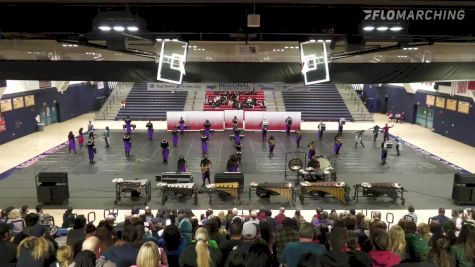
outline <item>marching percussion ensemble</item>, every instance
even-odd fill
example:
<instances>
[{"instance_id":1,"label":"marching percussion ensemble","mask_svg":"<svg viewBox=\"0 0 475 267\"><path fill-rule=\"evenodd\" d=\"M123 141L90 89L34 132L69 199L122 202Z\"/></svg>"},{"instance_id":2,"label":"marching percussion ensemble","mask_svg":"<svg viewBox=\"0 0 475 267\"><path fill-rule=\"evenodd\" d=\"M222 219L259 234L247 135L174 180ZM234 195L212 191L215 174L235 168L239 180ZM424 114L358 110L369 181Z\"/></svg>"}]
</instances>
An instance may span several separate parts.
<instances>
[{"instance_id":1,"label":"marching percussion ensemble","mask_svg":"<svg viewBox=\"0 0 475 267\"><path fill-rule=\"evenodd\" d=\"M157 184L157 187L161 189L162 195L162 205L164 205L168 199L169 196L174 196L177 198L193 197L193 201L194 205L198 205L198 201L197 194L198 193L197 186L193 183L180 183L170 184L162 182L161 182Z\"/></svg>"},{"instance_id":2,"label":"marching percussion ensemble","mask_svg":"<svg viewBox=\"0 0 475 267\"><path fill-rule=\"evenodd\" d=\"M125 180L122 178L117 178L112 180L112 183L115 184L116 194L115 192L116 198L114 202L116 205L123 198L127 198L136 199L141 198L145 199L145 206L149 200L150 202L151 196L151 183L149 179L133 180Z\"/></svg>"}]
</instances>

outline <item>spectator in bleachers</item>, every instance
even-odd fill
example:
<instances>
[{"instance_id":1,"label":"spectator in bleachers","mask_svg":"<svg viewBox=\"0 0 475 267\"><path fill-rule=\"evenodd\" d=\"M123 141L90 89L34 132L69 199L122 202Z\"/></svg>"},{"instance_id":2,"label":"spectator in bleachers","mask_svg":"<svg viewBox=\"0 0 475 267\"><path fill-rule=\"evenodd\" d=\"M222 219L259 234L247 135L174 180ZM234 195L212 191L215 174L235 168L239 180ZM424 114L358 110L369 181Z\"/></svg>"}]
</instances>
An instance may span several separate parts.
<instances>
[{"instance_id":1,"label":"spectator in bleachers","mask_svg":"<svg viewBox=\"0 0 475 267\"><path fill-rule=\"evenodd\" d=\"M303 216L301 215L300 210L296 210L294 214L293 220L294 219L296 221L298 226L300 226L303 222L304 224L305 220Z\"/></svg>"},{"instance_id":2,"label":"spectator in bleachers","mask_svg":"<svg viewBox=\"0 0 475 267\"><path fill-rule=\"evenodd\" d=\"M241 235L242 231L242 224L239 222L235 222L230 224L229 229L229 240L224 241L222 244L220 244L219 248L222 254L222 262L226 262L228 255L232 252L235 247L239 247L242 243L242 239Z\"/></svg>"},{"instance_id":3,"label":"spectator in bleachers","mask_svg":"<svg viewBox=\"0 0 475 267\"><path fill-rule=\"evenodd\" d=\"M417 232L422 238L428 242L431 238L431 232L428 224L424 223L419 223L417 227Z\"/></svg>"},{"instance_id":4,"label":"spectator in bleachers","mask_svg":"<svg viewBox=\"0 0 475 267\"><path fill-rule=\"evenodd\" d=\"M221 234L219 231L221 226L219 217L215 216L208 220L208 222L206 226L210 240L214 240L217 244L218 246L226 241L226 236Z\"/></svg>"},{"instance_id":5,"label":"spectator in bleachers","mask_svg":"<svg viewBox=\"0 0 475 267\"><path fill-rule=\"evenodd\" d=\"M132 265L131 267L168 267L168 263L167 261L165 252L154 243L149 241L143 244L140 249L136 261L136 265Z\"/></svg>"},{"instance_id":6,"label":"spectator in bleachers","mask_svg":"<svg viewBox=\"0 0 475 267\"><path fill-rule=\"evenodd\" d=\"M372 261L373 267L388 267L393 266L401 262L401 258L389 251L390 242L388 234L384 230L376 229L373 231L371 231L371 242L373 246L373 250L368 253Z\"/></svg>"},{"instance_id":7,"label":"spectator in bleachers","mask_svg":"<svg viewBox=\"0 0 475 267\"><path fill-rule=\"evenodd\" d=\"M410 212L404 217L408 220L410 220L417 224L417 220L418 218L416 214L415 213L415 209L411 204L408 208L408 212Z\"/></svg>"},{"instance_id":8,"label":"spectator in bleachers","mask_svg":"<svg viewBox=\"0 0 475 267\"><path fill-rule=\"evenodd\" d=\"M52 243L44 237L34 237L30 236L22 240L19 244L17 250L17 260L16 267L47 267L55 261L54 253L54 249Z\"/></svg>"},{"instance_id":9,"label":"spectator in bleachers","mask_svg":"<svg viewBox=\"0 0 475 267\"><path fill-rule=\"evenodd\" d=\"M306 253L304 254L303 254L299 261L297 265L299 267L318 267L322 266L320 261L320 257L319 256L312 253Z\"/></svg>"},{"instance_id":10,"label":"spectator in bleachers","mask_svg":"<svg viewBox=\"0 0 475 267\"><path fill-rule=\"evenodd\" d=\"M62 229L63 228L69 228L74 226L74 222L75 216L72 212L73 212L73 208L71 207L69 207L65 212L62 217L63 217Z\"/></svg>"},{"instance_id":11,"label":"spectator in bleachers","mask_svg":"<svg viewBox=\"0 0 475 267\"><path fill-rule=\"evenodd\" d=\"M353 267L368 267L372 266L371 258L369 257L367 253L358 250L359 246L358 241L358 237L356 233L351 231L347 231L346 236L346 246L348 250L347 253L349 257L348 261L350 266Z\"/></svg>"},{"instance_id":12,"label":"spectator in bleachers","mask_svg":"<svg viewBox=\"0 0 475 267\"><path fill-rule=\"evenodd\" d=\"M445 209L443 208L439 208L437 216L432 217L432 220L435 220L439 222L439 224L443 226L444 225L449 221L449 219L446 215L445 217Z\"/></svg>"},{"instance_id":13,"label":"spectator in bleachers","mask_svg":"<svg viewBox=\"0 0 475 267\"><path fill-rule=\"evenodd\" d=\"M205 228L200 227L196 230L195 237L195 241L190 244L186 247L182 253L179 258L179 263L180 267L218 267L221 261L221 253L218 248L209 241L208 234Z\"/></svg>"},{"instance_id":14,"label":"spectator in bleachers","mask_svg":"<svg viewBox=\"0 0 475 267\"><path fill-rule=\"evenodd\" d=\"M459 235L455 245L450 248L450 254L455 262L455 267L464 267L473 266L475 255L475 226L470 223L465 223L462 227Z\"/></svg>"},{"instance_id":15,"label":"spectator in bleachers","mask_svg":"<svg viewBox=\"0 0 475 267\"><path fill-rule=\"evenodd\" d=\"M25 226L25 220L21 217L21 213L19 209L12 209L8 214L8 219L6 222L7 224L11 226L11 230L13 234L17 234L23 231L23 230Z\"/></svg>"},{"instance_id":16,"label":"spectator in bleachers","mask_svg":"<svg viewBox=\"0 0 475 267\"><path fill-rule=\"evenodd\" d=\"M285 208L283 207L282 206L279 210L279 214L275 216L274 221L275 219L275 223L278 227L278 225L282 225L283 222L286 217L285 214Z\"/></svg>"},{"instance_id":17,"label":"spectator in bleachers","mask_svg":"<svg viewBox=\"0 0 475 267\"><path fill-rule=\"evenodd\" d=\"M72 247L74 247L77 242L82 242L86 237L86 233L85 229L87 221L85 217L82 215L78 215L74 220L74 224L73 229L68 232L67 237L66 244Z\"/></svg>"},{"instance_id":18,"label":"spectator in bleachers","mask_svg":"<svg viewBox=\"0 0 475 267\"><path fill-rule=\"evenodd\" d=\"M58 267L69 267L69 265L73 263L74 259L74 255L73 251L71 247L67 245L63 245L65 246L60 246L56 252L56 262L51 266Z\"/></svg>"},{"instance_id":19,"label":"spectator in bleachers","mask_svg":"<svg viewBox=\"0 0 475 267\"><path fill-rule=\"evenodd\" d=\"M27 205L23 205L21 208L21 216L24 220L26 217L26 216L29 212L28 207Z\"/></svg>"},{"instance_id":20,"label":"spectator in bleachers","mask_svg":"<svg viewBox=\"0 0 475 267\"><path fill-rule=\"evenodd\" d=\"M23 232L24 235L29 236L40 237L45 235L46 233L46 229L44 225L40 225L39 222L39 215L35 213L31 213L27 215L25 219L26 227ZM22 240L17 240L17 237L15 243L18 243ZM19 235L16 236L21 239L23 237L19 237Z\"/></svg>"},{"instance_id":21,"label":"spectator in bleachers","mask_svg":"<svg viewBox=\"0 0 475 267\"><path fill-rule=\"evenodd\" d=\"M406 245L405 234L403 229L398 225L394 225L390 228L389 235L390 241L390 245L389 250L393 253L401 258L401 259L405 257Z\"/></svg>"},{"instance_id":22,"label":"spectator in bleachers","mask_svg":"<svg viewBox=\"0 0 475 267\"><path fill-rule=\"evenodd\" d=\"M124 226L121 236L121 240L120 245L114 246L109 249L103 253L104 258L114 263L119 267L129 267L135 263L138 253L140 246L134 243L138 236L137 228L129 224Z\"/></svg>"},{"instance_id":23,"label":"spectator in bleachers","mask_svg":"<svg viewBox=\"0 0 475 267\"><path fill-rule=\"evenodd\" d=\"M449 254L448 252L449 244L446 239L442 238L441 238L437 240L436 241L430 250L428 258L430 259L430 261L439 267L453 267L454 265L453 259Z\"/></svg>"},{"instance_id":24,"label":"spectator in bleachers","mask_svg":"<svg viewBox=\"0 0 475 267\"><path fill-rule=\"evenodd\" d=\"M13 243L9 242L9 227L8 225L4 223L0 223L0 266L10 267L14 267L16 262L16 245Z\"/></svg>"},{"instance_id":25,"label":"spectator in bleachers","mask_svg":"<svg viewBox=\"0 0 475 267\"><path fill-rule=\"evenodd\" d=\"M318 255L322 255L326 250L324 246L320 244L313 243L315 235L315 231L314 226L310 223L305 222L300 225L298 236L300 241L296 242L291 242L287 243L282 253L280 260L281 263L289 267L296 267L300 259L304 254L309 252Z\"/></svg>"},{"instance_id":26,"label":"spectator in bleachers","mask_svg":"<svg viewBox=\"0 0 475 267\"><path fill-rule=\"evenodd\" d=\"M420 236L416 234L410 234L406 236L407 248L407 258L401 262L401 266L433 266L432 264L430 265L427 262L427 256L429 252L429 247L427 241Z\"/></svg>"},{"instance_id":27,"label":"spectator in bleachers","mask_svg":"<svg viewBox=\"0 0 475 267\"><path fill-rule=\"evenodd\" d=\"M340 227L334 227L329 235L328 241L330 250L325 252L321 257L321 261L324 266L349 266L350 255L342 251L345 247L347 235L346 236L347 229Z\"/></svg>"},{"instance_id":28,"label":"spectator in bleachers","mask_svg":"<svg viewBox=\"0 0 475 267\"><path fill-rule=\"evenodd\" d=\"M267 221L264 220L259 223L259 228L258 226L260 238L263 240L268 247L268 251L272 252L273 250L273 246L275 241L274 236L272 230L271 224Z\"/></svg>"}]
</instances>

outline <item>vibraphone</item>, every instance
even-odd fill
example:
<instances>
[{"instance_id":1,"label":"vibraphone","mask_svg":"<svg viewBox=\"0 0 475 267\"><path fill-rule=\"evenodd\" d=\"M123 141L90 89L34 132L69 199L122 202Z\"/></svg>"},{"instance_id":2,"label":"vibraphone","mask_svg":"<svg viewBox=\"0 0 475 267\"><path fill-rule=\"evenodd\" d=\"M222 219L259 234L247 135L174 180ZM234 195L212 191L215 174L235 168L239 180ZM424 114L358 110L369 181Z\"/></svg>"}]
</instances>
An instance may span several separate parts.
<instances>
[{"instance_id":1,"label":"vibraphone","mask_svg":"<svg viewBox=\"0 0 475 267\"><path fill-rule=\"evenodd\" d=\"M357 204L359 197L365 197L376 198L381 196L385 196L390 198L396 201L400 199L403 206L405 203L404 195L404 190L403 186L398 183L382 182L384 183L373 183L363 182L363 183L355 185L355 189L354 198L353 198Z\"/></svg>"},{"instance_id":2,"label":"vibraphone","mask_svg":"<svg viewBox=\"0 0 475 267\"><path fill-rule=\"evenodd\" d=\"M209 195L209 204L212 204L212 194L215 193L224 198L228 196L231 196L238 201L238 204L240 204L240 187L238 182L229 182L227 183L218 183L210 184L207 186Z\"/></svg>"},{"instance_id":3,"label":"vibraphone","mask_svg":"<svg viewBox=\"0 0 475 267\"><path fill-rule=\"evenodd\" d=\"M280 195L290 203L295 206L295 202L294 188L295 188L293 184L288 182L274 183L262 183L252 182L249 186L249 202L251 199L252 192L255 192L258 197L265 198L269 198L272 196Z\"/></svg>"},{"instance_id":4,"label":"vibraphone","mask_svg":"<svg viewBox=\"0 0 475 267\"><path fill-rule=\"evenodd\" d=\"M116 205L123 198L130 198L133 200L142 198L145 199L145 206L149 200L150 202L151 196L151 183L149 179L125 180L122 178L116 178L111 181L115 184L116 194L115 192L116 198L114 202Z\"/></svg>"},{"instance_id":5,"label":"vibraphone","mask_svg":"<svg viewBox=\"0 0 475 267\"><path fill-rule=\"evenodd\" d=\"M161 189L162 195L162 205L164 205L168 199L169 196L174 196L177 198L193 197L194 205L198 205L198 196L197 198L198 191L196 185L193 183L180 183L170 184L161 182L163 183L157 183L157 187Z\"/></svg>"},{"instance_id":6,"label":"vibraphone","mask_svg":"<svg viewBox=\"0 0 475 267\"><path fill-rule=\"evenodd\" d=\"M343 182L301 182L300 193L299 197L302 204L304 203L305 194L309 194L311 198L317 194L320 196L325 197L326 193L330 194L340 202L343 204L348 204L351 200L349 195L350 191L350 187Z\"/></svg>"}]
</instances>

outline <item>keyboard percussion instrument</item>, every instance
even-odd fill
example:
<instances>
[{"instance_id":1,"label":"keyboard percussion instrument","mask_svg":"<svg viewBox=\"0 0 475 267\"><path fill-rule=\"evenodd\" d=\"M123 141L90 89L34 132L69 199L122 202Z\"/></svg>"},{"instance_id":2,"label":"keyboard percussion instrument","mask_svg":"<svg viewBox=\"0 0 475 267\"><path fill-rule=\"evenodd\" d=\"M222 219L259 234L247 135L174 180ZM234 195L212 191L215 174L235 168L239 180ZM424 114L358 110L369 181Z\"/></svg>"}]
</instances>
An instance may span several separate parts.
<instances>
[{"instance_id":1,"label":"keyboard percussion instrument","mask_svg":"<svg viewBox=\"0 0 475 267\"><path fill-rule=\"evenodd\" d=\"M162 205L164 205L170 196L173 196L179 199L183 199L187 197L193 198L193 201L194 205L198 205L198 200L197 196L198 192L197 187L194 183L177 183L169 184L171 183L159 182L161 183L157 183L157 187L161 190L162 194Z\"/></svg>"},{"instance_id":2,"label":"keyboard percussion instrument","mask_svg":"<svg viewBox=\"0 0 475 267\"><path fill-rule=\"evenodd\" d=\"M275 196L280 195L286 200L290 203L295 206L295 202L294 190L295 188L293 184L289 182L266 183L262 183L252 182L249 186L249 202L251 199L252 192L255 192L258 197L265 198L270 198L270 196Z\"/></svg>"},{"instance_id":3,"label":"keyboard percussion instrument","mask_svg":"<svg viewBox=\"0 0 475 267\"><path fill-rule=\"evenodd\" d=\"M307 197L306 194L309 194L312 198L316 196L324 197L328 194L330 194L335 198L342 204L348 204L351 200L349 196L350 191L350 187L343 182L309 182L305 181L300 183L300 194L299 199L300 197L301 204L304 204L304 198Z\"/></svg>"},{"instance_id":4,"label":"keyboard percussion instrument","mask_svg":"<svg viewBox=\"0 0 475 267\"><path fill-rule=\"evenodd\" d=\"M115 195L116 197L114 203L117 204L123 198L130 198L134 200L142 198L146 200L144 201L145 206L149 200L150 202L151 196L151 183L149 179L124 180L123 178L116 178L111 181L115 186L116 191Z\"/></svg>"},{"instance_id":5,"label":"keyboard percussion instrument","mask_svg":"<svg viewBox=\"0 0 475 267\"><path fill-rule=\"evenodd\" d=\"M355 190L354 196L353 198L357 204L359 197L377 198L383 196L391 198L394 201L401 200L402 205L406 204L405 203L404 193L404 189L402 185L398 183L386 182L371 183L367 182L363 182L354 186Z\"/></svg>"},{"instance_id":6,"label":"keyboard percussion instrument","mask_svg":"<svg viewBox=\"0 0 475 267\"><path fill-rule=\"evenodd\" d=\"M239 205L240 203L240 190L241 190L240 186L238 182L227 182L223 183L216 183L207 185L207 187L209 195L209 204L212 204L212 195L213 193L217 193L220 197L224 199L230 196L237 200Z\"/></svg>"}]
</instances>

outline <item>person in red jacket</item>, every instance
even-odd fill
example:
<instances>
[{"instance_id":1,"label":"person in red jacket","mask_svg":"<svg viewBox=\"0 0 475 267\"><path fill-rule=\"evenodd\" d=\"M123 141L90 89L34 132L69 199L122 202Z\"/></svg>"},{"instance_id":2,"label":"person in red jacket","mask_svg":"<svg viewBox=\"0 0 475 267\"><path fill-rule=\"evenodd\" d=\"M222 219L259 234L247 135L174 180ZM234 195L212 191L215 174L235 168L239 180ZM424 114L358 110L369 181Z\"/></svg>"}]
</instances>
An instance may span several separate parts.
<instances>
[{"instance_id":1,"label":"person in red jacket","mask_svg":"<svg viewBox=\"0 0 475 267\"><path fill-rule=\"evenodd\" d=\"M389 237L388 233L386 231L378 229L374 229L376 230L371 231L371 242L374 249L368 253L372 261L373 267L390 267L399 264L402 259L388 250L390 244Z\"/></svg>"}]
</instances>

